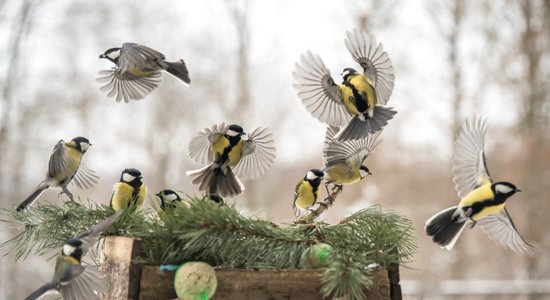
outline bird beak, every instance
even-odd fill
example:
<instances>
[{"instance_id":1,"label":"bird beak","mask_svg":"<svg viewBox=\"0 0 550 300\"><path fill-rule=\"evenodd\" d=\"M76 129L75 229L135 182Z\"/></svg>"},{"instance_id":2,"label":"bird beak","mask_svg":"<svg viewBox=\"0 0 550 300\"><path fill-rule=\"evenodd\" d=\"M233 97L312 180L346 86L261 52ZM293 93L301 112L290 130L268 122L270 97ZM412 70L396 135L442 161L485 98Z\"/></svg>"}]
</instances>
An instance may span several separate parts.
<instances>
[{"instance_id":1,"label":"bird beak","mask_svg":"<svg viewBox=\"0 0 550 300\"><path fill-rule=\"evenodd\" d=\"M517 188L516 188L515 192L522 192L522 190Z\"/></svg>"},{"instance_id":2,"label":"bird beak","mask_svg":"<svg viewBox=\"0 0 550 300\"><path fill-rule=\"evenodd\" d=\"M369 170L368 175L373 175Z\"/></svg>"},{"instance_id":3,"label":"bird beak","mask_svg":"<svg viewBox=\"0 0 550 300\"><path fill-rule=\"evenodd\" d=\"M106 58L106 55L104 54L102 54L98 57L101 58Z\"/></svg>"}]
</instances>

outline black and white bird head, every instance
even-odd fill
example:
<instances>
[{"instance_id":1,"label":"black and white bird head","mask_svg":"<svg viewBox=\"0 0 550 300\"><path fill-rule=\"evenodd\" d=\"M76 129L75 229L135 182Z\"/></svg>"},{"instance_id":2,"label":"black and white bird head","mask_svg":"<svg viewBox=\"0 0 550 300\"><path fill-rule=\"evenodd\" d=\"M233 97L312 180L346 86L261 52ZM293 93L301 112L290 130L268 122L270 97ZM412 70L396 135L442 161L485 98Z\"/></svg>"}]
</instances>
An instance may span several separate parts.
<instances>
[{"instance_id":1,"label":"black and white bird head","mask_svg":"<svg viewBox=\"0 0 550 300\"><path fill-rule=\"evenodd\" d=\"M123 171L121 175L120 181L123 182L130 184L136 182L141 182L142 176L140 171L134 168L128 168Z\"/></svg>"},{"instance_id":2,"label":"black and white bird head","mask_svg":"<svg viewBox=\"0 0 550 300\"><path fill-rule=\"evenodd\" d=\"M241 136L245 134L243 129L241 126L234 124L231 124L226 132L226 135L230 137L234 137Z\"/></svg>"},{"instance_id":3,"label":"black and white bird head","mask_svg":"<svg viewBox=\"0 0 550 300\"><path fill-rule=\"evenodd\" d=\"M181 197L174 191L170 189L165 189L156 194L156 196L160 199L161 203L161 209L165 210L169 207L175 207L174 203L182 201Z\"/></svg>"},{"instance_id":4,"label":"black and white bird head","mask_svg":"<svg viewBox=\"0 0 550 300\"><path fill-rule=\"evenodd\" d=\"M355 69L351 68L345 68L342 72L341 74L344 80L347 81L348 81L348 78L350 75L357 74L357 71Z\"/></svg>"},{"instance_id":5,"label":"black and white bird head","mask_svg":"<svg viewBox=\"0 0 550 300\"><path fill-rule=\"evenodd\" d=\"M322 170L316 169L312 169L308 171L305 177L305 179L309 181L310 182L320 182L324 177L324 173Z\"/></svg>"},{"instance_id":6,"label":"black and white bird head","mask_svg":"<svg viewBox=\"0 0 550 300\"><path fill-rule=\"evenodd\" d=\"M71 146L72 146L78 150L83 153L85 153L92 144L91 144L87 138L83 137L76 137L71 140Z\"/></svg>"},{"instance_id":7,"label":"black and white bird head","mask_svg":"<svg viewBox=\"0 0 550 300\"><path fill-rule=\"evenodd\" d=\"M361 179L362 179L369 175L373 175L372 174L368 168L367 166L363 165L361 165L359 170Z\"/></svg>"},{"instance_id":8,"label":"black and white bird head","mask_svg":"<svg viewBox=\"0 0 550 300\"><path fill-rule=\"evenodd\" d=\"M102 54L98 57L107 59L116 64L118 63L118 59L120 56L121 52L121 48L119 47L115 48L111 48L107 50Z\"/></svg>"},{"instance_id":9,"label":"black and white bird head","mask_svg":"<svg viewBox=\"0 0 550 300\"><path fill-rule=\"evenodd\" d=\"M62 253L64 256L68 256L73 257L78 260L80 261L82 255L82 251L81 246L82 246L82 242L81 240L76 238L72 238L65 242L62 249Z\"/></svg>"},{"instance_id":10,"label":"black and white bird head","mask_svg":"<svg viewBox=\"0 0 550 300\"><path fill-rule=\"evenodd\" d=\"M505 199L513 195L517 192L521 192L521 190L511 183L507 182L497 182L491 185L491 187L496 197L504 197L504 200Z\"/></svg>"}]
</instances>

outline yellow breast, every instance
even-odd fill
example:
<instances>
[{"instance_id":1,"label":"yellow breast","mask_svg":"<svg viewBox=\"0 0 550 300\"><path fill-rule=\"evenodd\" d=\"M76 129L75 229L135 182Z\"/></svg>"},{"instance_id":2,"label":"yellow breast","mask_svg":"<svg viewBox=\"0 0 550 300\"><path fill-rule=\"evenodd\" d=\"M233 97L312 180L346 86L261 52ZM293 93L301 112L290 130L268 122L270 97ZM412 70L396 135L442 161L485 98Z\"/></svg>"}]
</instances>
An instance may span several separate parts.
<instances>
[{"instance_id":1,"label":"yellow breast","mask_svg":"<svg viewBox=\"0 0 550 300\"><path fill-rule=\"evenodd\" d=\"M133 193L134 189L126 183L122 182L119 182L114 185L114 189L111 200L111 205L115 211L117 211L126 208L133 199Z\"/></svg>"},{"instance_id":2,"label":"yellow breast","mask_svg":"<svg viewBox=\"0 0 550 300\"><path fill-rule=\"evenodd\" d=\"M494 194L491 188L492 183L488 179L484 184L468 193L459 203L459 207L470 206L476 203L489 200L494 199ZM487 216L492 214L499 213L504 209L504 203L496 205L484 207L480 212L470 217L475 221L477 221Z\"/></svg>"},{"instance_id":3,"label":"yellow breast","mask_svg":"<svg viewBox=\"0 0 550 300\"><path fill-rule=\"evenodd\" d=\"M361 176L358 168L349 168L348 166L339 164L340 165L335 165L330 167L325 170L325 179L330 182L338 184L351 184L356 182L360 180Z\"/></svg>"},{"instance_id":4,"label":"yellow breast","mask_svg":"<svg viewBox=\"0 0 550 300\"><path fill-rule=\"evenodd\" d=\"M296 199L295 200L295 206L300 209L304 210L309 208L313 206L314 205L316 201L316 197L314 193L313 192L313 187L307 181L303 181L298 187L296 191L297 195Z\"/></svg>"},{"instance_id":5,"label":"yellow breast","mask_svg":"<svg viewBox=\"0 0 550 300\"><path fill-rule=\"evenodd\" d=\"M346 108L346 109L351 115L355 115L359 114L359 112L355 104L356 100L353 94L353 92L351 88L342 84L339 87L341 94L343 103Z\"/></svg>"}]
</instances>

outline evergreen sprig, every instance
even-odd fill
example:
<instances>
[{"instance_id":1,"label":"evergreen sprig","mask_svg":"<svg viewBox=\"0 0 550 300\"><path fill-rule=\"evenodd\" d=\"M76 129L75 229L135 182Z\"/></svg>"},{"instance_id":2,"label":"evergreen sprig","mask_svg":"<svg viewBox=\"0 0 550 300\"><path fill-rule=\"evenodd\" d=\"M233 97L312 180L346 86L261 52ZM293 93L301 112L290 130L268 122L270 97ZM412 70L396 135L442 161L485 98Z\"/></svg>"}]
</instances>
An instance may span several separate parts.
<instances>
[{"instance_id":1,"label":"evergreen sprig","mask_svg":"<svg viewBox=\"0 0 550 300\"><path fill-rule=\"evenodd\" d=\"M416 250L412 222L396 212L384 212L379 205L361 210L334 225L321 222L280 226L268 221L242 215L232 206L221 206L204 199L191 199L171 210L156 212L151 210L125 213L118 222L109 229L106 234L127 236L141 239L142 255L138 262L149 264L178 264L193 260L201 260L218 267L237 268L290 269L298 268L302 253L316 243L326 243L333 247L330 263L324 270L322 294L331 297L347 296L351 299L364 299L364 292L371 283L368 276L373 264L387 267L391 264L409 262ZM27 257L31 253L42 255L52 249L60 247L65 240L89 228L113 213L111 208L90 203L86 206L70 205L63 207L40 204L24 212L2 211L6 221L18 225L22 231L1 245L18 259Z\"/></svg>"}]
</instances>

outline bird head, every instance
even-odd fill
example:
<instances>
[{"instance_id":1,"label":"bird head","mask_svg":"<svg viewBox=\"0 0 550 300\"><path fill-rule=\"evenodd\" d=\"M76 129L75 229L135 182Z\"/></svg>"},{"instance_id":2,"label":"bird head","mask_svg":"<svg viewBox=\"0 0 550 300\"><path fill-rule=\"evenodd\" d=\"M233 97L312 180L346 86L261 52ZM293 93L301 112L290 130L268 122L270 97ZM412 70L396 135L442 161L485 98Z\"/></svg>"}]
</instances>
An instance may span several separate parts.
<instances>
[{"instance_id":1,"label":"bird head","mask_svg":"<svg viewBox=\"0 0 550 300\"><path fill-rule=\"evenodd\" d=\"M521 192L521 190L511 183L507 182L497 182L491 185L491 187L496 197L497 196L504 197L505 199L511 196L517 192Z\"/></svg>"},{"instance_id":2,"label":"bird head","mask_svg":"<svg viewBox=\"0 0 550 300\"><path fill-rule=\"evenodd\" d=\"M75 258L79 261L80 261L82 253L82 248L81 250L82 243L81 239L73 238L65 242L62 249L62 254L65 256L70 256Z\"/></svg>"},{"instance_id":3,"label":"bird head","mask_svg":"<svg viewBox=\"0 0 550 300\"><path fill-rule=\"evenodd\" d=\"M355 69L351 68L345 68L341 74L342 75L344 80L347 81L349 76L355 74L357 74L357 71Z\"/></svg>"},{"instance_id":4,"label":"bird head","mask_svg":"<svg viewBox=\"0 0 550 300\"><path fill-rule=\"evenodd\" d=\"M244 131L242 127L236 124L231 124L233 125L230 125L226 133L227 136L232 137L241 136L245 134Z\"/></svg>"},{"instance_id":5,"label":"bird head","mask_svg":"<svg viewBox=\"0 0 550 300\"><path fill-rule=\"evenodd\" d=\"M363 165L362 166L361 164L359 172L360 171L361 180L362 179L369 175L373 175L372 174L368 168L367 166Z\"/></svg>"},{"instance_id":6,"label":"bird head","mask_svg":"<svg viewBox=\"0 0 550 300\"><path fill-rule=\"evenodd\" d=\"M180 196L174 191L169 189L165 189L156 194L156 196L160 199L161 203L161 209L165 210L168 206L173 207L175 202L181 202L182 200Z\"/></svg>"},{"instance_id":7,"label":"bird head","mask_svg":"<svg viewBox=\"0 0 550 300\"><path fill-rule=\"evenodd\" d=\"M87 138L83 137L74 137L69 144L78 150L83 153L85 153L92 144L91 144Z\"/></svg>"},{"instance_id":8,"label":"bird head","mask_svg":"<svg viewBox=\"0 0 550 300\"><path fill-rule=\"evenodd\" d=\"M121 48L111 48L107 50L104 53L99 56L99 58L104 58L109 60L116 64L118 61L119 55L120 57Z\"/></svg>"},{"instance_id":9,"label":"bird head","mask_svg":"<svg viewBox=\"0 0 550 300\"><path fill-rule=\"evenodd\" d=\"M129 184L135 182L135 181L140 182L142 178L141 172L138 170L134 168L128 168L123 171L121 175L120 182L124 182Z\"/></svg>"},{"instance_id":10,"label":"bird head","mask_svg":"<svg viewBox=\"0 0 550 300\"><path fill-rule=\"evenodd\" d=\"M322 170L316 169L312 169L308 171L306 175L306 179L309 181L314 181L323 179L324 175L324 173Z\"/></svg>"}]
</instances>

